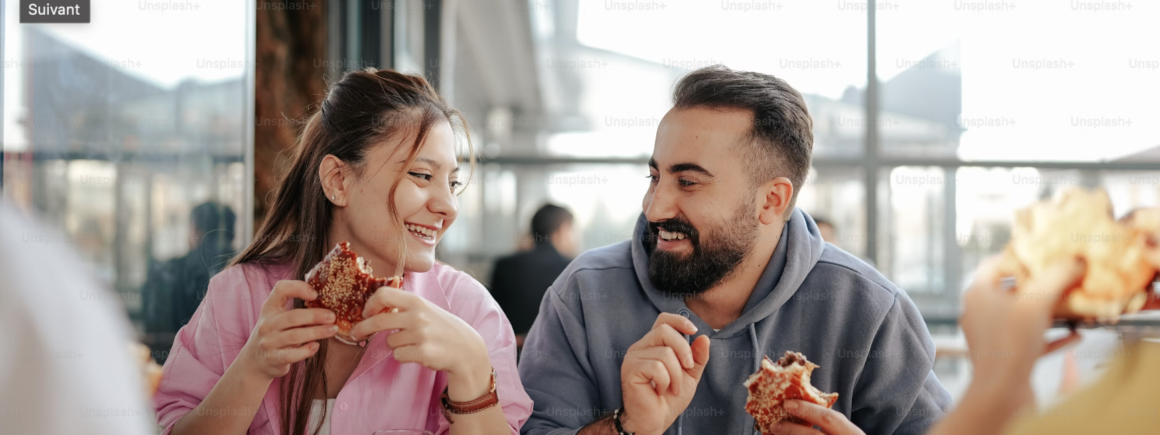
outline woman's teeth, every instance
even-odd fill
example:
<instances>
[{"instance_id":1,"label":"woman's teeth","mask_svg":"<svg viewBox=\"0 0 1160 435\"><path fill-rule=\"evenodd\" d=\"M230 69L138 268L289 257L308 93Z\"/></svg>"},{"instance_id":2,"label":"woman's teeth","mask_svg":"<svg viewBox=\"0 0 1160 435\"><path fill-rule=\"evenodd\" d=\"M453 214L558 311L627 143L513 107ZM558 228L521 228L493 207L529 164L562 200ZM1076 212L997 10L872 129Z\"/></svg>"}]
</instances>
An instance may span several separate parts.
<instances>
[{"instance_id":1,"label":"woman's teeth","mask_svg":"<svg viewBox=\"0 0 1160 435\"><path fill-rule=\"evenodd\" d=\"M663 230L659 230L659 236L663 239L667 241L674 240L682 240L686 238L686 236L684 233L676 232L671 232Z\"/></svg>"},{"instance_id":2,"label":"woman's teeth","mask_svg":"<svg viewBox=\"0 0 1160 435\"><path fill-rule=\"evenodd\" d=\"M418 235L422 238L430 240L435 239L436 231L428 228L416 225L408 224L405 226L408 230Z\"/></svg>"}]
</instances>

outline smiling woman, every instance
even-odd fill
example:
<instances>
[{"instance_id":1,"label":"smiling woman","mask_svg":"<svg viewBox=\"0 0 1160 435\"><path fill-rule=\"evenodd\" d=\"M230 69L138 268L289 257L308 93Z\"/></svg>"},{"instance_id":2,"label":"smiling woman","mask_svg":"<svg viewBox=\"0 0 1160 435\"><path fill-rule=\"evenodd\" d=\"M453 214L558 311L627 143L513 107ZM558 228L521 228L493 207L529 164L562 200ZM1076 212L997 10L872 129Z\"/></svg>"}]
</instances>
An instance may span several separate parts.
<instances>
[{"instance_id":1,"label":"smiling woman","mask_svg":"<svg viewBox=\"0 0 1160 435\"><path fill-rule=\"evenodd\" d=\"M455 434L516 432L532 408L515 372L515 336L508 321L482 285L467 275L435 261L435 246L458 215L456 194L460 187L456 138L462 133L471 156L470 138L461 115L447 104L421 76L369 69L346 74L331 90L305 125L292 166L278 188L268 217L252 243L211 283L204 304L174 341L173 355L195 355L169 363L155 402L159 422L174 434L235 432L292 434L321 433L368 433L381 429L411 429ZM324 308L305 307L320 296L302 279L333 245L343 242L382 272L403 277L403 288L381 287L368 299L346 342L336 339L336 313ZM202 412L222 408L250 410L223 417Z\"/></svg>"}]
</instances>

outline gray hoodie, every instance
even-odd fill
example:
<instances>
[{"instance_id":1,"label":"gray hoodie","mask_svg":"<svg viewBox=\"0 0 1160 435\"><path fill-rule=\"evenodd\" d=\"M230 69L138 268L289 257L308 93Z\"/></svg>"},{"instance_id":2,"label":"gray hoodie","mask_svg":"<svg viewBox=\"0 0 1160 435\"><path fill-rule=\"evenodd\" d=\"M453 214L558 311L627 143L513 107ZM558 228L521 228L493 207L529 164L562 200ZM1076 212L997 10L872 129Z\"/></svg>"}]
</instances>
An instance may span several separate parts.
<instances>
[{"instance_id":1,"label":"gray hoodie","mask_svg":"<svg viewBox=\"0 0 1160 435\"><path fill-rule=\"evenodd\" d=\"M682 298L671 297L653 287L647 276L647 258L642 241L648 228L642 214L632 240L589 251L574 260L546 293L520 358L519 371L525 389L535 403L532 415L522 428L522 434L570 434L622 405L620 367L628 348L645 335L662 311L688 317L711 341L710 358L691 403L668 430L666 434L754 434L753 419L744 410L748 390L741 384L757 369L764 354L776 360L788 350L798 351L820 366L812 375L812 384L824 392L839 392L835 408L868 434L922 434L948 411L953 402L932 371L935 349L922 317L907 295L858 258L822 241L814 221L800 209L794 209L769 264L738 319L716 332L689 310Z\"/></svg>"}]
</instances>

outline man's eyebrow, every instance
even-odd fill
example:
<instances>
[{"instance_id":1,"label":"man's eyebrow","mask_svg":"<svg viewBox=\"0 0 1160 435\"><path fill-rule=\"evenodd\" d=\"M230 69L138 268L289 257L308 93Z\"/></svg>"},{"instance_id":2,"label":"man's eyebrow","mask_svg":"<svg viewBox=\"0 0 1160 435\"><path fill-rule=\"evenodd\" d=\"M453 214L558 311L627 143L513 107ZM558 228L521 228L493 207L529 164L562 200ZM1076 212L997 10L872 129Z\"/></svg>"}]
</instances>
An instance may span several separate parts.
<instances>
[{"instance_id":1,"label":"man's eyebrow","mask_svg":"<svg viewBox=\"0 0 1160 435\"><path fill-rule=\"evenodd\" d=\"M694 163L678 163L670 166L668 171L669 173L686 172L688 171L701 173L707 177L713 177L713 174L709 171L701 166Z\"/></svg>"}]
</instances>

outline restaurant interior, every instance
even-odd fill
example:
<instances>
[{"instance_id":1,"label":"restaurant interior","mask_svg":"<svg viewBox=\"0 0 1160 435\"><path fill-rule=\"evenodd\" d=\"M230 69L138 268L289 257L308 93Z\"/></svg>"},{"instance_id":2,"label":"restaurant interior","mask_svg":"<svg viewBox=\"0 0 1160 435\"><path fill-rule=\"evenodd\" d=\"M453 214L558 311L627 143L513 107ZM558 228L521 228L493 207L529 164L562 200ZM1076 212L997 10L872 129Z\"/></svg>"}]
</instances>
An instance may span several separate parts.
<instances>
[{"instance_id":1,"label":"restaurant interior","mask_svg":"<svg viewBox=\"0 0 1160 435\"><path fill-rule=\"evenodd\" d=\"M962 295L980 262L1008 246L1016 211L1070 188L1105 189L1117 218L1137 209L1160 206L1160 85L1157 77L1160 5L1136 3L1134 11L1083 10L1064 2L866 1L410 0L336 1L215 0L118 2L93 0L92 21L83 25L20 23L17 0L4 0L0 25L0 136L3 142L0 175L3 201L63 236L44 243L62 242L82 258L97 282L112 293L153 362L164 364L182 321L176 287L203 298L205 292L163 271L205 248L225 259L247 247L269 212L270 198L287 167L303 123L343 73L371 67L423 75L466 119L474 138L475 164L458 199L459 217L437 246L437 259L489 285L497 259L528 248L532 215L546 203L571 211L578 253L630 239L641 210L658 123L672 105L672 87L686 73L712 64L771 74L800 90L813 119L813 161L796 206L831 227L827 242L865 261L914 301L936 345L935 375L957 401L972 379L970 351L959 324ZM1099 377L1132 329L1121 326L1084 328L1082 343L1039 359L1031 380L1037 403L1050 407ZM1160 327L1160 319L1141 318L1137 328ZM207 234L201 228L204 215L216 226Z\"/></svg>"}]
</instances>

